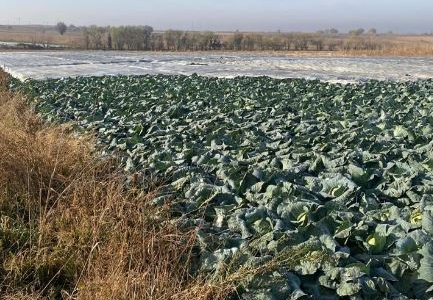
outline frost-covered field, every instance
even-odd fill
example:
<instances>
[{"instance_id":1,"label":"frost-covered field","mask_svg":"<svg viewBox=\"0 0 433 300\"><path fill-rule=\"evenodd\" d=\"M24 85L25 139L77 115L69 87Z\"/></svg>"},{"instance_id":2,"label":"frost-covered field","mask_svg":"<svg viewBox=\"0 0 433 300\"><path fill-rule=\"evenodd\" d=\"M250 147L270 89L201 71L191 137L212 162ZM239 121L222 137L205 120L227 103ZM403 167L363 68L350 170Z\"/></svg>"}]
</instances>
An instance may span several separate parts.
<instances>
[{"instance_id":1,"label":"frost-covered field","mask_svg":"<svg viewBox=\"0 0 433 300\"><path fill-rule=\"evenodd\" d=\"M189 75L195 73L206 76L233 77L238 75L253 76L265 75L280 78L302 77L302 78L344 82L368 79L388 80L405 80L433 78L433 58L356 58L324 57L316 58L244 53L148 53L103 51L93 52L72 51L64 52L0 52L0 66L4 67L14 76L21 79L31 78L38 79L67 77L84 75L89 76L107 75L178 74Z\"/></svg>"}]
</instances>

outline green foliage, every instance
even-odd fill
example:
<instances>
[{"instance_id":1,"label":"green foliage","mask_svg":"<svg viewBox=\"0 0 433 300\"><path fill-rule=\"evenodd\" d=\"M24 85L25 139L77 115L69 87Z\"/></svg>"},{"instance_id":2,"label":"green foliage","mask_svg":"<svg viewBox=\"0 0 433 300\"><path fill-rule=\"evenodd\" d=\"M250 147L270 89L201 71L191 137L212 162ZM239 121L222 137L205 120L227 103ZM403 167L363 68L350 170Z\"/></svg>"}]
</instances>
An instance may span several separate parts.
<instances>
[{"instance_id":1,"label":"green foliage","mask_svg":"<svg viewBox=\"0 0 433 300\"><path fill-rule=\"evenodd\" d=\"M125 166L128 170L139 169L170 179L154 203L162 203L173 195L184 200L179 209L187 222L199 225L198 235L202 252L198 270L217 274L235 260L239 266L259 266L274 260L293 247L307 242L314 249L295 266L282 264L272 272L245 278L241 290L245 299L303 299L309 295L319 299L338 299L343 296L352 299L427 299L433 296L432 244L433 224L433 80L400 83L371 81L360 84L339 85L300 79L277 80L265 77L225 79L160 75L153 76L82 78L26 82L17 88L32 96L35 109L47 119L62 122L73 122L82 130L95 132L100 143L107 151L123 153ZM328 254L333 260L309 260L308 255Z\"/></svg>"}]
</instances>

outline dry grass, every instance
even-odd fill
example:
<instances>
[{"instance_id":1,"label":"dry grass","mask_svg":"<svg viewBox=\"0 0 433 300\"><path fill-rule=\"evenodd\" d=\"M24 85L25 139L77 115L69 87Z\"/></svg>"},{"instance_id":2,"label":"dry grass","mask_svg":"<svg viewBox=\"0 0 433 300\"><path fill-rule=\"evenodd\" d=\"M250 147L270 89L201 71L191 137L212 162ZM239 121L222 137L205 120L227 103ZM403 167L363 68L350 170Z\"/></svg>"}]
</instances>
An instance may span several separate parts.
<instances>
[{"instance_id":1,"label":"dry grass","mask_svg":"<svg viewBox=\"0 0 433 300\"><path fill-rule=\"evenodd\" d=\"M143 191L138 184L128 184L123 173L118 170L116 160L95 158L91 140L77 137L65 127L51 127L44 124L28 109L23 98L8 91L5 85L8 79L2 72L0 78L0 292L2 299L180 299L185 290L191 291L195 285L206 286L200 281L190 279L189 270L195 234L181 229L172 221L168 207L158 208L150 205L155 189Z\"/></svg>"},{"instance_id":2,"label":"dry grass","mask_svg":"<svg viewBox=\"0 0 433 300\"><path fill-rule=\"evenodd\" d=\"M401 57L433 57L433 42L429 42L425 43L418 40L411 43L408 43L402 40L396 40L391 43L382 49L378 50L356 50L340 51L336 51L336 54L340 53L345 56L368 56L372 57L376 56Z\"/></svg>"},{"instance_id":3,"label":"dry grass","mask_svg":"<svg viewBox=\"0 0 433 300\"><path fill-rule=\"evenodd\" d=\"M33 31L35 32L27 31L29 32L0 31L0 41L15 42L33 43L66 45L72 47L83 47L84 43L84 38L80 32L68 33L68 31L65 35L61 35L56 32L41 32Z\"/></svg>"},{"instance_id":4,"label":"dry grass","mask_svg":"<svg viewBox=\"0 0 433 300\"><path fill-rule=\"evenodd\" d=\"M336 265L337 261L333 254L323 250L318 251L314 250L314 242L310 244L308 242L301 245L287 248L273 257L269 262L256 266L247 265L239 266L236 256L229 265L223 265L219 267L219 272L213 275L213 278L208 278L201 284L195 284L177 295L181 300L194 299L208 300L213 299L223 300L230 296L234 299L238 296L237 292L240 287L255 288L250 286L250 282L254 282L253 278L284 269L292 271L302 262L306 262L314 264L325 264ZM267 282L268 286L272 286L272 282ZM196 298L195 295L203 295L199 298Z\"/></svg>"}]
</instances>

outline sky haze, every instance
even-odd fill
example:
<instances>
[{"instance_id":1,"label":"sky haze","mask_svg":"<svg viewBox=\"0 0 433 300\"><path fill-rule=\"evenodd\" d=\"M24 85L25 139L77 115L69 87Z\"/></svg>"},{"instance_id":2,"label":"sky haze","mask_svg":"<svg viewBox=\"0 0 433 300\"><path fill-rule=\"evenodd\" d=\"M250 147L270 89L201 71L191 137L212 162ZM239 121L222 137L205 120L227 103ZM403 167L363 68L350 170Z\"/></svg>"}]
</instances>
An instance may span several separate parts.
<instances>
[{"instance_id":1,"label":"sky haze","mask_svg":"<svg viewBox=\"0 0 433 300\"><path fill-rule=\"evenodd\" d=\"M373 27L383 32L391 31L406 33L424 33L433 31L433 0L427 0L306 0L150 0L43 0L1 0L0 19L0 24L53 24L59 21L64 21L68 24L81 25L150 25L157 29L209 30L218 31L278 31L316 31L322 29L334 27L344 31L361 27L368 29Z\"/></svg>"}]
</instances>

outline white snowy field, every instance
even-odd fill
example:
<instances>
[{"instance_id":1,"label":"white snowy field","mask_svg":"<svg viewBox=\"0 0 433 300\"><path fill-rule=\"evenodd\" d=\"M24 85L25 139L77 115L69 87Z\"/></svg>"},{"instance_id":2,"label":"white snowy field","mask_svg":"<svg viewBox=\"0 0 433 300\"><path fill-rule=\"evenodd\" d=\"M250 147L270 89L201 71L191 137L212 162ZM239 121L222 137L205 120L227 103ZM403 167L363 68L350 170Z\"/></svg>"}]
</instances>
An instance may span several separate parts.
<instances>
[{"instance_id":1,"label":"white snowy field","mask_svg":"<svg viewBox=\"0 0 433 300\"><path fill-rule=\"evenodd\" d=\"M21 79L35 79L56 78L74 76L124 75L161 74L180 74L189 75L195 73L200 75L224 77L245 76L260 76L264 75L280 78L291 78L298 77L336 82L352 82L369 79L386 80L411 80L433 78L433 58L416 58L326 57L296 57L290 56L243 53L152 53L144 52L86 51L75 51L55 52L37 51L35 52L0 52L0 66L4 68L14 76Z\"/></svg>"}]
</instances>

